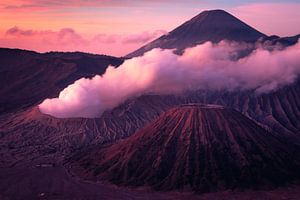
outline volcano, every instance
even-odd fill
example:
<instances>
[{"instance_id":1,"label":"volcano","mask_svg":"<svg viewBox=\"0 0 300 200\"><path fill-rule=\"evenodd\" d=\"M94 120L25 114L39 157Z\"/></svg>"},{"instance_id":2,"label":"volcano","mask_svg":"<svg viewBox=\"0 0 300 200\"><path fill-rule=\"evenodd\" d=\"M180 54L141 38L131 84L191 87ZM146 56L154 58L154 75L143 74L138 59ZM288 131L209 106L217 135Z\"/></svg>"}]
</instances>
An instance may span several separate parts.
<instances>
[{"instance_id":1,"label":"volcano","mask_svg":"<svg viewBox=\"0 0 300 200\"><path fill-rule=\"evenodd\" d=\"M184 50L185 48L190 47L209 41L216 43L222 40L236 41L241 42L254 42L261 37L265 37L266 35L256 30L232 15L227 12L223 10L211 10L202 12L190 20L173 30L169 33L149 43L135 51L127 55L126 57L134 57L139 56L148 51L155 48L170 49Z\"/></svg>"},{"instance_id":2,"label":"volcano","mask_svg":"<svg viewBox=\"0 0 300 200\"><path fill-rule=\"evenodd\" d=\"M213 191L231 188L252 188L283 184L299 177L300 117L300 78L294 83L267 94L257 94L252 91L212 91L206 90L192 91L179 95L159 95L149 94L129 99L114 109L106 111L103 115L93 119L77 118L60 119L41 113L37 107L44 99L58 96L59 92L73 82L83 77L88 78L104 74L109 65L117 67L123 63L124 58L75 52L69 53L58 52L40 53L24 50L0 48L0 82L2 86L0 92L0 199L35 199L40 198L57 199L142 199L159 199L153 190L142 194L115 187L107 189L105 181L128 186L149 186L158 190L172 190L189 188L195 191ZM175 48L179 53L185 48L209 41L216 42L223 40L250 42L247 46L255 47L260 42L271 50L277 48L278 43L288 46L297 43L299 36L282 38L275 36L266 36L224 11L216 10L204 12L162 37L132 53L128 57L138 56L153 48ZM294 195L288 187L285 194L280 195L281 190L269 199L278 199L289 198L289 193L299 199L299 185ZM89 178L103 180L105 186L79 179L69 172L69 168L84 179ZM228 198L223 198L224 193L219 193L218 197L214 198L215 193L211 193L213 199L232 199L231 194L225 192ZM261 192L255 192L256 198L249 197L248 193L244 193L245 199L261 199ZM169 197L161 199L178 199L179 192L175 191L174 198ZM219 104L224 106L207 106L198 104ZM181 199L192 199L185 196ZM70 197L66 197L66 191Z\"/></svg>"},{"instance_id":3,"label":"volcano","mask_svg":"<svg viewBox=\"0 0 300 200\"><path fill-rule=\"evenodd\" d=\"M87 152L78 154L70 159L75 169L90 176L97 176L99 180L107 180L119 185L142 186L150 186L155 189L166 190L189 188L193 190L203 192L234 188L246 188L281 184L288 180L299 177L299 160L293 152L294 150L284 145L274 136L240 113L235 110L216 105L187 104L175 107L162 114L154 121L150 123L130 137L114 145L102 148L95 148Z\"/></svg>"}]
</instances>

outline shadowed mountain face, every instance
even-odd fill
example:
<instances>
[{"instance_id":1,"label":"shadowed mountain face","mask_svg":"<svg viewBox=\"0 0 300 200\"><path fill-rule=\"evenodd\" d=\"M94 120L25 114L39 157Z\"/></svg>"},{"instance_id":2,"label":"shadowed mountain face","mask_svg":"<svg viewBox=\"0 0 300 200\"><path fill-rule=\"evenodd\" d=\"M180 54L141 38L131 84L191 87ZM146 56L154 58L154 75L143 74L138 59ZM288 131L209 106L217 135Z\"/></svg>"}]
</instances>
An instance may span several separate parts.
<instances>
[{"instance_id":1,"label":"shadowed mountain face","mask_svg":"<svg viewBox=\"0 0 300 200\"><path fill-rule=\"evenodd\" d=\"M157 119L147 125L129 138L111 146L103 148L98 148L76 155L70 159L77 172L97 177L101 180L107 180L119 185L144 186L150 186L156 189L164 190L190 188L193 190L202 192L219 190L231 188L247 188L282 184L286 181L299 177L299 159L294 153L294 149L284 145L270 133L261 128L255 123L235 110L213 105L201 105L189 104L173 108L164 113Z\"/></svg>"},{"instance_id":2,"label":"shadowed mountain face","mask_svg":"<svg viewBox=\"0 0 300 200\"><path fill-rule=\"evenodd\" d=\"M285 47L285 46L289 46L293 45L297 43L300 37L300 34L297 35L289 37L280 37L275 35L269 36L264 37L260 38L258 42L259 42L264 46L267 48L270 47L274 47L279 45Z\"/></svg>"},{"instance_id":3,"label":"shadowed mountain face","mask_svg":"<svg viewBox=\"0 0 300 200\"><path fill-rule=\"evenodd\" d=\"M76 149L85 148L91 145L102 145L105 143L113 143L123 138L127 138L149 122L155 119L163 112L177 105L189 103L205 103L220 104L238 110L259 124L280 137L287 140L289 145L296 144L300 147L300 81L295 84L281 89L273 93L256 96L250 92L215 92L201 91L193 92L180 96L172 95L162 96L156 95L144 96L134 99L129 100L115 109L105 112L101 117L93 119L78 118L70 119L59 119L42 114L36 108L0 116L0 156L4 159L0 160L0 165L9 165L15 163L20 163L24 160L51 156L53 162L55 162Z\"/></svg>"},{"instance_id":4,"label":"shadowed mountain face","mask_svg":"<svg viewBox=\"0 0 300 200\"><path fill-rule=\"evenodd\" d=\"M0 114L18 110L18 109L30 107L39 103L46 98L57 96L62 89L82 77L90 78L97 74L103 74L105 71L108 65L119 66L124 60L115 57L99 55L95 55L82 53L62 53L56 52L41 54L35 52L15 49L10 49L0 48L0 85L2 86L0 89Z\"/></svg>"},{"instance_id":5,"label":"shadowed mountain face","mask_svg":"<svg viewBox=\"0 0 300 200\"><path fill-rule=\"evenodd\" d=\"M166 35L164 35L150 43L131 53L126 56L129 57L134 57L139 56L148 51L154 48L171 49L175 48L180 51L188 47L190 47L209 41L216 43L222 40L236 41L241 42L254 42L261 37L266 36L238 19L225 11L221 10L213 10L211 11L205 11L201 13L177 28L172 31Z\"/></svg>"}]
</instances>

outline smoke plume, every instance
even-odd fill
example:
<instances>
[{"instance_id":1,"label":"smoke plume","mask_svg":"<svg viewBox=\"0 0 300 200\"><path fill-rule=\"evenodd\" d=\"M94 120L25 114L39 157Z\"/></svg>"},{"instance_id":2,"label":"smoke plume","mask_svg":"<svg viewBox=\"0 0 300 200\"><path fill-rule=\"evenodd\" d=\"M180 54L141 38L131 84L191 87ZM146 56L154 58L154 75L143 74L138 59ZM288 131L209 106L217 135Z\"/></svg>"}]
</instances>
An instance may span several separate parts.
<instances>
[{"instance_id":1,"label":"smoke plume","mask_svg":"<svg viewBox=\"0 0 300 200\"><path fill-rule=\"evenodd\" d=\"M155 49L140 57L133 58L125 61L122 65L117 68L109 66L103 76L97 75L91 79L82 78L66 88L60 93L58 98L50 99L46 99L39 107L42 112L48 114L61 118L74 117L99 117L106 110L112 109L127 99L149 93L162 94L166 94L179 93L186 90L195 90L199 89L216 90L228 90L228 91L253 89L258 93L263 93L272 91L285 85L293 83L300 73L300 43L285 49L269 51L262 48L258 48L245 57L239 58L239 51L245 47L241 44L222 42L215 44L208 42L188 49L181 55L174 54L172 50Z\"/></svg>"}]
</instances>

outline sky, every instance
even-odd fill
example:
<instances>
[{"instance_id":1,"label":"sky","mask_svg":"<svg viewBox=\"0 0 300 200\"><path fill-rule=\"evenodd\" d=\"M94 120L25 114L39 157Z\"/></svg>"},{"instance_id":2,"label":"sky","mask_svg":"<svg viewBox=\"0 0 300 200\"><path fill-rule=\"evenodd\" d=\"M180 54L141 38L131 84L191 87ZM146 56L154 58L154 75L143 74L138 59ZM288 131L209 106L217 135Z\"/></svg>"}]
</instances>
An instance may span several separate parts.
<instances>
[{"instance_id":1,"label":"sky","mask_svg":"<svg viewBox=\"0 0 300 200\"><path fill-rule=\"evenodd\" d=\"M261 1L253 0L232 0L230 1L220 0L108 0L0 0L0 47L18 48L39 51L37 52L60 51L79 51L117 56L123 56L127 54L148 42L170 31L184 22L188 20L202 11L212 9L224 9L260 31L268 35L290 36L300 34L300 0L278 0L273 1L265 0Z\"/></svg>"}]
</instances>

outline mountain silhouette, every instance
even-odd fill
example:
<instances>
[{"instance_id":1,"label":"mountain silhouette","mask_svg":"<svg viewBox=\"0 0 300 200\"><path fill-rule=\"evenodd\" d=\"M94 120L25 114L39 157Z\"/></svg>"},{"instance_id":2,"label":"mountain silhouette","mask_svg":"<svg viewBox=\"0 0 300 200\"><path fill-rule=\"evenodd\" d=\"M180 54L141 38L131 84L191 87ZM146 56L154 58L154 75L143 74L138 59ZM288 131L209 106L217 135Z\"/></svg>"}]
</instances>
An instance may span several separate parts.
<instances>
[{"instance_id":1,"label":"mountain silhouette","mask_svg":"<svg viewBox=\"0 0 300 200\"><path fill-rule=\"evenodd\" d=\"M216 43L225 40L243 42L254 42L261 37L265 37L266 35L256 30L232 15L227 12L223 10L213 10L202 12L198 15L183 24L177 28L155 40L147 44L135 51L127 55L126 57L134 57L139 56L148 51L154 48L171 49L176 49L180 51L188 47L190 47L209 41Z\"/></svg>"}]
</instances>

